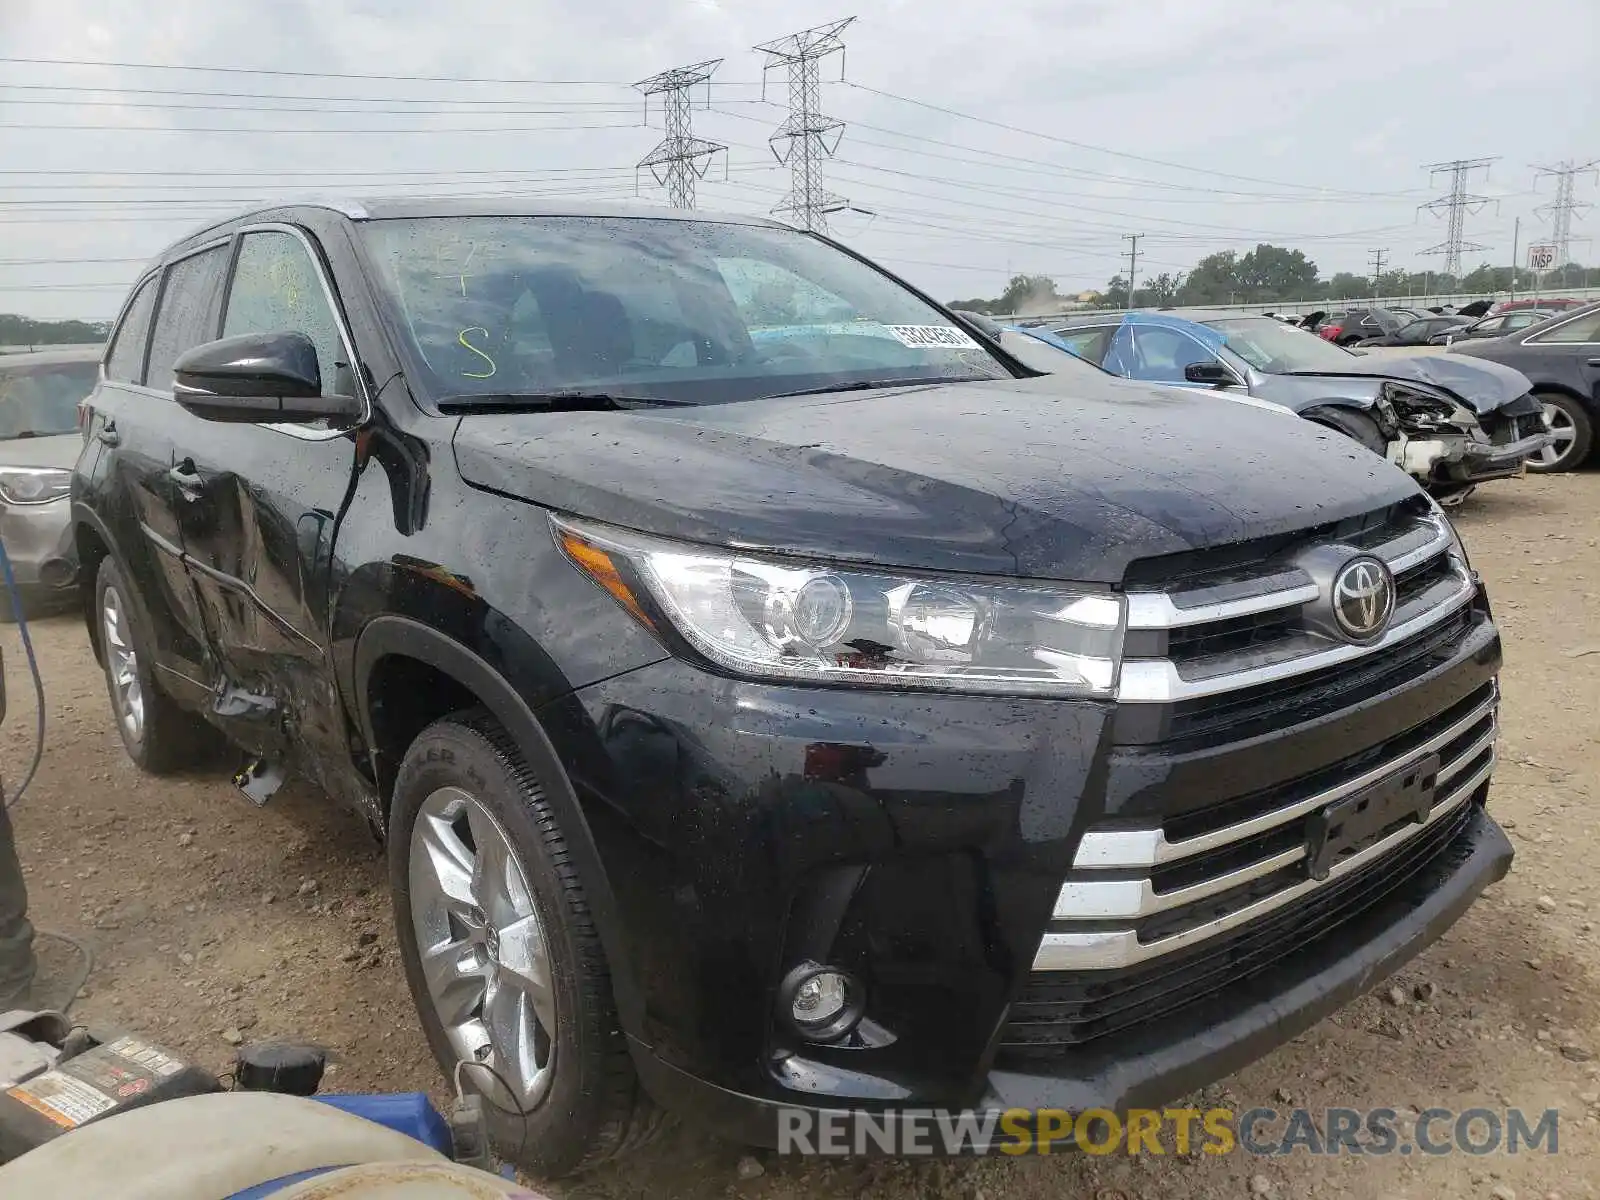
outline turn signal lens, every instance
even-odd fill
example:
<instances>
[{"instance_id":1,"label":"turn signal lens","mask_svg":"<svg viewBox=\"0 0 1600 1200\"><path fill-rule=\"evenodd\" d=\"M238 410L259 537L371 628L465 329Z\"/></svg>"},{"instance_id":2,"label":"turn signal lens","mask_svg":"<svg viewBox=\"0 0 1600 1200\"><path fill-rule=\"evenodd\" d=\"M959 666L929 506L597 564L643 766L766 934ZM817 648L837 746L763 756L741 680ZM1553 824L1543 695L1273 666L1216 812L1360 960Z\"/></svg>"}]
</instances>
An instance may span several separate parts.
<instances>
[{"instance_id":1,"label":"turn signal lens","mask_svg":"<svg viewBox=\"0 0 1600 1200\"><path fill-rule=\"evenodd\" d=\"M615 563L607 552L580 537L575 531L561 527L558 531L558 543L568 558L597 584L605 590L647 628L654 629L654 625L621 575Z\"/></svg>"}]
</instances>

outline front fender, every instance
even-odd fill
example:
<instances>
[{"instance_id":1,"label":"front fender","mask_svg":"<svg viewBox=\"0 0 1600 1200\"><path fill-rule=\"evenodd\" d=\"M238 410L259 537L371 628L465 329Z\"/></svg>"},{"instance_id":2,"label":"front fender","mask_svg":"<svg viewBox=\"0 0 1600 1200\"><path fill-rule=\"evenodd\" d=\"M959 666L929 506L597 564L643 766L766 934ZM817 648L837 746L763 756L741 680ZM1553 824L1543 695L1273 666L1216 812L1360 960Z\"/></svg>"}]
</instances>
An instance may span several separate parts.
<instances>
[{"instance_id":1,"label":"front fender","mask_svg":"<svg viewBox=\"0 0 1600 1200\"><path fill-rule=\"evenodd\" d=\"M611 971L614 997L624 1028L636 1037L643 1036L644 1004L634 973L627 931L619 915L614 893L590 826L570 778L535 712L504 673L469 647L436 627L405 616L386 614L375 617L365 626L356 642L353 661L354 701L362 734L369 747L377 747L369 686L376 664L390 654L419 660L469 690L508 733L547 790L546 796L557 815L571 860L581 878L590 910Z\"/></svg>"}]
</instances>

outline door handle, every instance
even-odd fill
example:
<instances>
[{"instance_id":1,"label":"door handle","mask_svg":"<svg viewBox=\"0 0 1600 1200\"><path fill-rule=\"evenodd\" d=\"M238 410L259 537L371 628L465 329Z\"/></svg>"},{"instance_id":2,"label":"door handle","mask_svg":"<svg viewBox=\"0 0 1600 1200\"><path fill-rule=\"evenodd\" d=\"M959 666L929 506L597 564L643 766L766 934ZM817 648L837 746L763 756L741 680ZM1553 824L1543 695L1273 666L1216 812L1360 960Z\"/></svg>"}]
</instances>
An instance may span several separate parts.
<instances>
[{"instance_id":1,"label":"door handle","mask_svg":"<svg viewBox=\"0 0 1600 1200\"><path fill-rule=\"evenodd\" d=\"M96 432L96 439L106 446L114 447L120 444L121 438L114 421L108 418L104 421Z\"/></svg>"},{"instance_id":2,"label":"door handle","mask_svg":"<svg viewBox=\"0 0 1600 1200\"><path fill-rule=\"evenodd\" d=\"M196 470L192 459L186 459L166 472L168 480L175 485L186 500L193 502L201 500L206 490L205 480Z\"/></svg>"},{"instance_id":3,"label":"door handle","mask_svg":"<svg viewBox=\"0 0 1600 1200\"><path fill-rule=\"evenodd\" d=\"M1593 367L1600 367L1600 357L1592 357L1587 360L1587 365Z\"/></svg>"}]
</instances>

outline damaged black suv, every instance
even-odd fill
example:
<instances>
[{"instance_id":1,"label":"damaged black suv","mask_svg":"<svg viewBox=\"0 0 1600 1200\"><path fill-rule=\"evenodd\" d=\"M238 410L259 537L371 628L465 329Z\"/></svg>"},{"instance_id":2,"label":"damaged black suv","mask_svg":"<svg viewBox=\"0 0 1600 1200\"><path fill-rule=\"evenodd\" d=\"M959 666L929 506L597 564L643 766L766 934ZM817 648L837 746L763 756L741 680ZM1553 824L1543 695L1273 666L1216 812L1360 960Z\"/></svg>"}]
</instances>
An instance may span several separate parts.
<instances>
[{"instance_id":1,"label":"damaged black suv","mask_svg":"<svg viewBox=\"0 0 1600 1200\"><path fill-rule=\"evenodd\" d=\"M414 199L258 212L200 230L152 262L123 309L91 399L72 503L87 623L128 753L152 772L182 767L217 733L250 755L240 787L259 804L293 771L363 814L387 844L398 944L426 1034L440 1064L486 1095L501 1148L550 1176L582 1168L639 1141L665 1106L749 1141L773 1143L780 1109L1145 1106L1180 1096L1291 1038L1431 942L1509 867L1511 847L1484 808L1495 754L1500 642L1485 593L1447 519L1405 474L1327 429L1232 403L1092 375L1037 376L948 310L830 240L757 219Z\"/></svg>"}]
</instances>

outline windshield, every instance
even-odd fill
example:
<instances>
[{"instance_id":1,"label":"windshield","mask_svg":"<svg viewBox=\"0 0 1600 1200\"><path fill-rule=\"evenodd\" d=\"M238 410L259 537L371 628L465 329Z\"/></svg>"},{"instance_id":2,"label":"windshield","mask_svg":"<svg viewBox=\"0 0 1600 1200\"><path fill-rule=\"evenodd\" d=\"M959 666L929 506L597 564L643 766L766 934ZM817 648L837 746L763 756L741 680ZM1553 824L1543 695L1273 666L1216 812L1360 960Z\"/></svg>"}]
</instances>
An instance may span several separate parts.
<instances>
[{"instance_id":1,"label":"windshield","mask_svg":"<svg viewBox=\"0 0 1600 1200\"><path fill-rule=\"evenodd\" d=\"M1010 378L1010 370L942 313L872 267L810 236L791 229L704 221L605 217L443 217L373 221L362 229L394 301L426 392L461 402L581 392L699 404L755 398L832 387Z\"/></svg>"},{"instance_id":2,"label":"windshield","mask_svg":"<svg viewBox=\"0 0 1600 1200\"><path fill-rule=\"evenodd\" d=\"M91 361L8 369L0 360L0 440L73 433L77 431L77 404L89 395L97 382L98 364Z\"/></svg>"},{"instance_id":3,"label":"windshield","mask_svg":"<svg viewBox=\"0 0 1600 1200\"><path fill-rule=\"evenodd\" d=\"M1334 373L1347 372L1352 369L1352 355L1315 335L1266 318L1243 318L1208 321L1204 323L1222 334L1227 347L1255 368L1269 374L1314 373L1323 372Z\"/></svg>"}]
</instances>

